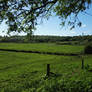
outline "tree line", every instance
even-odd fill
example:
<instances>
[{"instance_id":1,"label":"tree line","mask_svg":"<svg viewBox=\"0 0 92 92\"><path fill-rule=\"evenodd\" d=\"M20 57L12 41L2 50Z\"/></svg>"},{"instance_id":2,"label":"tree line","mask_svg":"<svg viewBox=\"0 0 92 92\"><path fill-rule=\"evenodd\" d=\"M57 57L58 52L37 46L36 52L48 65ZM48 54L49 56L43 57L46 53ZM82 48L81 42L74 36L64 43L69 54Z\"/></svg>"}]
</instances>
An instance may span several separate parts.
<instances>
[{"instance_id":1,"label":"tree line","mask_svg":"<svg viewBox=\"0 0 92 92\"><path fill-rule=\"evenodd\" d=\"M34 35L29 38L30 37L25 36L21 36L15 35L17 36L13 36L7 37L9 36L3 36L5 37L0 36L0 42L14 42L19 43L17 42L22 43L50 43L48 42L53 43L55 43L60 45L67 44L65 45L70 44L77 44L75 45L79 44L79 45L88 43L92 42L92 35L82 36L72 36L74 37L70 36L42 36Z\"/></svg>"}]
</instances>

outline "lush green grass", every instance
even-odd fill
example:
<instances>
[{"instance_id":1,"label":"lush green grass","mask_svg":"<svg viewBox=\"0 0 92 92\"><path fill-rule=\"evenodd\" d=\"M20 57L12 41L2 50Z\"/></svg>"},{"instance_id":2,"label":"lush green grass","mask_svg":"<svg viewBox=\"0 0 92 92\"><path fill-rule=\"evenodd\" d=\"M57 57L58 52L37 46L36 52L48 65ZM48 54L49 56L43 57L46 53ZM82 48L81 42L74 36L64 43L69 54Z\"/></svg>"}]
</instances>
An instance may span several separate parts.
<instances>
[{"instance_id":1,"label":"lush green grass","mask_svg":"<svg viewBox=\"0 0 92 92\"><path fill-rule=\"evenodd\" d=\"M28 50L35 51L48 52L52 52L65 53L78 53L83 52L84 46L79 46L65 45L59 45L52 43L54 44L50 43L30 43L28 44L24 43L26 44L22 43L0 43L0 49L4 48L2 49L8 49L21 50L25 50L30 51Z\"/></svg>"},{"instance_id":2,"label":"lush green grass","mask_svg":"<svg viewBox=\"0 0 92 92\"><path fill-rule=\"evenodd\" d=\"M0 92L91 92L92 82L92 73L87 71L88 68L87 63L91 69L92 64L92 60L91 55L89 56L85 56L85 68L87 69L82 70L81 67L81 58L77 56L64 56L46 55L35 54L25 53L5 52L1 52L0 50ZM51 72L55 73L56 74L54 77L53 73L49 78L44 77L46 76L46 66L48 63L51 64ZM6 46L7 48L7 45Z\"/></svg>"}]
</instances>

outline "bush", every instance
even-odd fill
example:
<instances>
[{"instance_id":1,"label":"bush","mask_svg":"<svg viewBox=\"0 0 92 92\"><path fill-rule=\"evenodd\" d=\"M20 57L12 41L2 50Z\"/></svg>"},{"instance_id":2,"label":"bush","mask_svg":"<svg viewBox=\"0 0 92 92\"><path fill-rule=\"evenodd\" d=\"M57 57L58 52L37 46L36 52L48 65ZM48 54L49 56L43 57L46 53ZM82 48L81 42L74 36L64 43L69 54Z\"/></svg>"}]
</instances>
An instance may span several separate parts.
<instances>
[{"instance_id":1,"label":"bush","mask_svg":"<svg viewBox=\"0 0 92 92\"><path fill-rule=\"evenodd\" d=\"M92 54L92 44L89 44L85 46L84 51L85 54Z\"/></svg>"}]
</instances>

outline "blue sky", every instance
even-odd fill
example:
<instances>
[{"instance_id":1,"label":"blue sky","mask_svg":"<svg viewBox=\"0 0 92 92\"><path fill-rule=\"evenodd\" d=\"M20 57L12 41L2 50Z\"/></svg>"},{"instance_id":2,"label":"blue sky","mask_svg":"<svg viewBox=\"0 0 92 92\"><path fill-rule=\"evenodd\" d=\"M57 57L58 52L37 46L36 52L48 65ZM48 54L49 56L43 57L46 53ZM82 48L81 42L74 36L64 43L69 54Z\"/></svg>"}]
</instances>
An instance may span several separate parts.
<instances>
[{"instance_id":1,"label":"blue sky","mask_svg":"<svg viewBox=\"0 0 92 92\"><path fill-rule=\"evenodd\" d=\"M80 13L79 16L80 22L81 20L83 24L82 27L78 28L80 27L76 27L75 29L71 30L68 28L63 28L60 26L60 22L61 22L59 18L55 16L53 16L48 20L44 20L43 23L37 26L37 30L34 31L34 34L37 35L49 35L64 36L76 36L84 34L85 35L92 35L92 16L88 15L84 13ZM7 30L8 26L3 22L0 26L0 35L4 36L5 35L6 35ZM88 8L86 11L86 12L92 15L92 5L89 10ZM23 33L19 34L22 35L26 35ZM14 35L17 33L12 33ZM2 32L3 31L5 32Z\"/></svg>"}]
</instances>

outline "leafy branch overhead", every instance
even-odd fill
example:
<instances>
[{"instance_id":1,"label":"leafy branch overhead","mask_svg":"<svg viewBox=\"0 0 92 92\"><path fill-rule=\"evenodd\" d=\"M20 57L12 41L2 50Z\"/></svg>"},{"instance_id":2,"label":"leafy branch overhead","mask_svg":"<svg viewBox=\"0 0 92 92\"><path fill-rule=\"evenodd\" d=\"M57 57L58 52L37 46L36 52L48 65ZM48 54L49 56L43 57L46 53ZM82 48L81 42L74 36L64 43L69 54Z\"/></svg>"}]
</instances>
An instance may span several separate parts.
<instances>
[{"instance_id":1,"label":"leafy branch overhead","mask_svg":"<svg viewBox=\"0 0 92 92\"><path fill-rule=\"evenodd\" d=\"M71 28L75 27L76 24L80 26L81 26L81 22L79 21L77 16L79 13L80 12L84 12L88 7L89 9L89 7L92 2L92 0L0 0L0 23L4 20L6 20L6 24L7 23L9 27L8 32L16 31L19 32L23 31L28 33L34 29L35 29L36 25L37 25L39 20L43 18L49 18L52 14L53 13L57 15L61 20L61 24L64 26L66 22L67 19L67 23L71 26Z\"/></svg>"}]
</instances>

